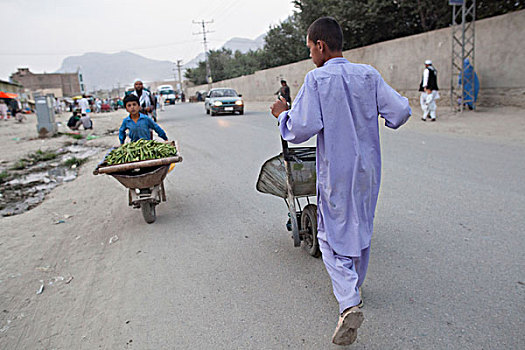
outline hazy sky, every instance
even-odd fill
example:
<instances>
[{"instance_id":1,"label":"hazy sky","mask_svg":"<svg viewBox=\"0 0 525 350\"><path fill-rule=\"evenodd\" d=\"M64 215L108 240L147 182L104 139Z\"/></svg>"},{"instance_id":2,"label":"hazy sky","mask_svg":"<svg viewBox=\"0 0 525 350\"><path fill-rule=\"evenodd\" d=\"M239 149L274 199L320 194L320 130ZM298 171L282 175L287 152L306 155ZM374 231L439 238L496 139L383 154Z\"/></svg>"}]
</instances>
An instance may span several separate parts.
<instances>
[{"instance_id":1,"label":"hazy sky","mask_svg":"<svg viewBox=\"0 0 525 350\"><path fill-rule=\"evenodd\" d=\"M208 27L213 33L208 33L209 49L218 48L233 36L253 39L267 31L270 25L278 24L292 13L294 8L290 0L113 0L92 0L88 1L70 0L0 0L0 28L4 29L0 46L0 79L7 80L17 67L28 67L34 72L53 72L58 70L64 57L79 55L88 52L112 53L127 50L154 59L175 61L182 58L184 64L203 51L202 35L191 35L203 29L199 26L191 23L194 20L215 20Z\"/></svg>"}]
</instances>

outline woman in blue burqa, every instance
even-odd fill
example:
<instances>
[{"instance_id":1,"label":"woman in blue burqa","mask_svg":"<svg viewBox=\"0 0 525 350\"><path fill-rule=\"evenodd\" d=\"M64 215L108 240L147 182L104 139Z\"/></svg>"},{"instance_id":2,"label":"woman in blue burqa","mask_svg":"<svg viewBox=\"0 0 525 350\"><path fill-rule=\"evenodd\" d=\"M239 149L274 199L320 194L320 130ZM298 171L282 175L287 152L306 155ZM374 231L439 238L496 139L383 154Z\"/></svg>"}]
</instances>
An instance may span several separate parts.
<instances>
[{"instance_id":1,"label":"woman in blue burqa","mask_svg":"<svg viewBox=\"0 0 525 350\"><path fill-rule=\"evenodd\" d=\"M470 63L469 59L465 57L464 61L464 65L463 69L464 73L464 80L460 72L458 79L458 85L464 85L463 98L463 102L470 110L474 109L474 105L477 100L479 89L479 82L478 77L474 70L474 67Z\"/></svg>"}]
</instances>

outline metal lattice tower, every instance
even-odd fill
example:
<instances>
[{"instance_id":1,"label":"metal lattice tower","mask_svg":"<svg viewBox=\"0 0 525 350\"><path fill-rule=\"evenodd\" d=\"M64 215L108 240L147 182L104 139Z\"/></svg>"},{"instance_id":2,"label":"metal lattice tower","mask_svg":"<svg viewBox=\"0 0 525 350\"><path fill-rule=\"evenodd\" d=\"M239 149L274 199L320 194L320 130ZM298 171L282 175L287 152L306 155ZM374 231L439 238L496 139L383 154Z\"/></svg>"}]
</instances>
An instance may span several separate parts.
<instances>
[{"instance_id":1,"label":"metal lattice tower","mask_svg":"<svg viewBox=\"0 0 525 350\"><path fill-rule=\"evenodd\" d=\"M474 108L475 104L474 88L469 91L464 89L465 84L459 84L459 76L464 78L460 81L469 80L474 84L475 72L471 68L471 73L468 77L464 75L464 60L468 58L473 68L475 65L475 20L476 0L449 0L449 4L452 5L452 23L451 27L452 39L451 83L451 107L453 111L458 111L462 112L464 108L464 100L471 101Z\"/></svg>"}]
</instances>

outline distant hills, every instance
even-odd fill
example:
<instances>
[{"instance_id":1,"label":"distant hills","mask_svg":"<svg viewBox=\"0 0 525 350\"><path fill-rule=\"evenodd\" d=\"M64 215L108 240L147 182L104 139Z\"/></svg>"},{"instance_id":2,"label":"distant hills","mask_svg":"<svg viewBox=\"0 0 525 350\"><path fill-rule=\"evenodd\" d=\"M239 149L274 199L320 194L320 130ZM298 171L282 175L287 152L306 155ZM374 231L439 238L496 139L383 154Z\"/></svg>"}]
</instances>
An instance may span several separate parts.
<instances>
[{"instance_id":1,"label":"distant hills","mask_svg":"<svg viewBox=\"0 0 525 350\"><path fill-rule=\"evenodd\" d=\"M233 51L233 52L238 51L242 51L240 52L245 53L251 50L256 50L263 47L265 43L264 38L266 34L264 34L253 40L244 38L233 38L226 42L222 47L227 48Z\"/></svg>"},{"instance_id":2,"label":"distant hills","mask_svg":"<svg viewBox=\"0 0 525 350\"><path fill-rule=\"evenodd\" d=\"M96 89L107 89L117 87L118 83L122 87L130 85L135 79L139 78L145 81L153 81L174 80L174 73L175 63L171 61L165 61L150 59L134 53L124 51L113 54L97 53L87 53L80 56L71 56L64 59L60 68L57 72L73 72L79 69L82 73L85 85L89 91ZM234 52L238 50L244 53L250 50L255 50L264 46L264 34L253 40L244 38L233 38L227 41L222 47L230 49ZM193 68L197 66L199 62L204 60L204 53L202 53L188 62L183 66L184 70L188 68Z\"/></svg>"},{"instance_id":3,"label":"distant hills","mask_svg":"<svg viewBox=\"0 0 525 350\"><path fill-rule=\"evenodd\" d=\"M122 86L130 85L137 77L144 80L162 80L174 77L172 71L174 64L169 61L152 60L130 52L123 51L118 53L111 54L99 53L87 53L80 56L73 56L65 58L58 72L73 72L80 68L86 86L88 90L113 88L120 84Z\"/></svg>"}]
</instances>

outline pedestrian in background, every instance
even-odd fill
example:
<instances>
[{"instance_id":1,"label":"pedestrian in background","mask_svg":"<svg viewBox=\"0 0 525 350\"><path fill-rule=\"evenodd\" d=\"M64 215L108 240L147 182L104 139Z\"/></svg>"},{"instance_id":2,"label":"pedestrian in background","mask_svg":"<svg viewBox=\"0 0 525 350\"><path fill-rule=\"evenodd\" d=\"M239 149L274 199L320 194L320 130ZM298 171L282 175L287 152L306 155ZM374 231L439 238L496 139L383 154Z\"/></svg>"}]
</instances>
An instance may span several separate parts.
<instances>
[{"instance_id":1,"label":"pedestrian in background","mask_svg":"<svg viewBox=\"0 0 525 350\"><path fill-rule=\"evenodd\" d=\"M84 129L87 130L89 129L93 129L93 124L88 114L84 113L82 113L80 120Z\"/></svg>"},{"instance_id":2,"label":"pedestrian in background","mask_svg":"<svg viewBox=\"0 0 525 350\"><path fill-rule=\"evenodd\" d=\"M58 98L55 98L54 100L54 104L55 114L60 114L60 106Z\"/></svg>"},{"instance_id":3,"label":"pedestrian in background","mask_svg":"<svg viewBox=\"0 0 525 350\"><path fill-rule=\"evenodd\" d=\"M377 70L368 65L351 63L342 56L343 36L340 25L332 17L321 17L311 24L307 32L307 44L312 59L317 68L309 72L290 110L284 97L272 105L272 114L279 119L280 132L284 140L297 144L304 142L317 134L316 160L318 217L318 240L324 264L331 279L335 296L339 304L339 320L332 338L335 344L348 345L354 342L364 317L359 307L362 303L360 288L364 281L368 266L375 211L380 185L381 165L378 115L384 118L386 127L396 129L406 122L411 114L408 99L400 95L385 82Z\"/></svg>"},{"instance_id":4,"label":"pedestrian in background","mask_svg":"<svg viewBox=\"0 0 525 350\"><path fill-rule=\"evenodd\" d=\"M427 60L423 63L425 63L425 67L423 71L423 75L420 84L419 91L421 92L420 101L427 98L425 89L428 89L433 95L433 101L435 102L440 97L438 91L439 90L437 82L437 71L433 65L431 60ZM436 112L437 106L433 112L433 118L431 114L431 121L436 121ZM426 122L426 117L424 115L421 119Z\"/></svg>"},{"instance_id":5,"label":"pedestrian in background","mask_svg":"<svg viewBox=\"0 0 525 350\"><path fill-rule=\"evenodd\" d=\"M157 122L157 102L158 104L157 95L155 94L150 94L152 111L151 114L152 117L155 122Z\"/></svg>"},{"instance_id":6,"label":"pedestrian in background","mask_svg":"<svg viewBox=\"0 0 525 350\"><path fill-rule=\"evenodd\" d=\"M10 99L9 106L11 114L12 117L15 118L17 113L21 110L21 107L17 99L13 98L14 99Z\"/></svg>"},{"instance_id":7,"label":"pedestrian in background","mask_svg":"<svg viewBox=\"0 0 525 350\"><path fill-rule=\"evenodd\" d=\"M139 98L139 103L141 110L140 112L149 116L152 117L152 113L153 109L152 104L152 99L149 92L145 88L144 90L143 82L139 79L137 79L134 84L134 91L131 93Z\"/></svg>"},{"instance_id":8,"label":"pedestrian in background","mask_svg":"<svg viewBox=\"0 0 525 350\"><path fill-rule=\"evenodd\" d=\"M161 94L159 94L157 100L159 105L160 111L164 111L164 103L165 99L163 95Z\"/></svg>"},{"instance_id":9,"label":"pedestrian in background","mask_svg":"<svg viewBox=\"0 0 525 350\"><path fill-rule=\"evenodd\" d=\"M81 120L81 116L79 116L77 111L74 111L72 116L69 119L67 125L71 130L78 130L79 128L82 124Z\"/></svg>"},{"instance_id":10,"label":"pedestrian in background","mask_svg":"<svg viewBox=\"0 0 525 350\"><path fill-rule=\"evenodd\" d=\"M95 112L97 113L101 113L102 109L102 105L103 103L101 99L99 98L97 98L95 102Z\"/></svg>"},{"instance_id":11,"label":"pedestrian in background","mask_svg":"<svg viewBox=\"0 0 525 350\"><path fill-rule=\"evenodd\" d=\"M422 120L426 120L429 115L430 115L430 120L432 121L436 121L436 104L434 95L430 89L429 88L425 88L423 93L421 94L420 99L421 109L422 107L423 113Z\"/></svg>"},{"instance_id":12,"label":"pedestrian in background","mask_svg":"<svg viewBox=\"0 0 525 350\"><path fill-rule=\"evenodd\" d=\"M463 72L464 80L460 72L458 79L458 84L463 85L463 103L471 110L473 110L478 97L479 89L480 86L478 77L474 70L474 67L470 63L469 59L465 58L463 66Z\"/></svg>"},{"instance_id":13,"label":"pedestrian in background","mask_svg":"<svg viewBox=\"0 0 525 350\"><path fill-rule=\"evenodd\" d=\"M90 105L86 94L81 95L83 96L78 102L78 106L80 107L81 111L82 114L86 114L89 113L90 109Z\"/></svg>"},{"instance_id":14,"label":"pedestrian in background","mask_svg":"<svg viewBox=\"0 0 525 350\"><path fill-rule=\"evenodd\" d=\"M0 100L0 119L6 120L9 119L8 110L7 106L4 100Z\"/></svg>"},{"instance_id":15,"label":"pedestrian in background","mask_svg":"<svg viewBox=\"0 0 525 350\"><path fill-rule=\"evenodd\" d=\"M274 94L284 98L291 107L291 100L290 89L285 80L281 80L281 85L280 89Z\"/></svg>"}]
</instances>

